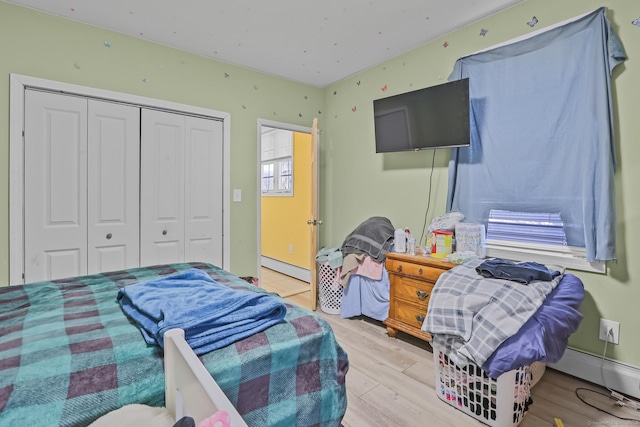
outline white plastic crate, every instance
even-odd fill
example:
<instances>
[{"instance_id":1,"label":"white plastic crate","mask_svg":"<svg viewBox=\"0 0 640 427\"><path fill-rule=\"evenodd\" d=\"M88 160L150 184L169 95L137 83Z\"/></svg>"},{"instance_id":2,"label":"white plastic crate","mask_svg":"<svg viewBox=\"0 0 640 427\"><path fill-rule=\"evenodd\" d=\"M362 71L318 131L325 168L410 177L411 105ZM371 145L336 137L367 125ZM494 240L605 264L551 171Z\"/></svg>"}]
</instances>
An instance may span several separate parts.
<instances>
[{"instance_id":1,"label":"white plastic crate","mask_svg":"<svg viewBox=\"0 0 640 427\"><path fill-rule=\"evenodd\" d=\"M341 301L343 293L343 288L337 279L337 269L332 268L327 261L323 263L318 263L318 292L321 310L329 314L339 314L341 307Z\"/></svg>"},{"instance_id":2,"label":"white plastic crate","mask_svg":"<svg viewBox=\"0 0 640 427\"><path fill-rule=\"evenodd\" d=\"M492 427L510 427L517 426L525 416L530 400L531 371L528 366L501 374L497 379L490 378L481 368L474 364L461 367L453 363L447 355L435 347L433 350L436 393L440 399L467 414Z\"/></svg>"}]
</instances>

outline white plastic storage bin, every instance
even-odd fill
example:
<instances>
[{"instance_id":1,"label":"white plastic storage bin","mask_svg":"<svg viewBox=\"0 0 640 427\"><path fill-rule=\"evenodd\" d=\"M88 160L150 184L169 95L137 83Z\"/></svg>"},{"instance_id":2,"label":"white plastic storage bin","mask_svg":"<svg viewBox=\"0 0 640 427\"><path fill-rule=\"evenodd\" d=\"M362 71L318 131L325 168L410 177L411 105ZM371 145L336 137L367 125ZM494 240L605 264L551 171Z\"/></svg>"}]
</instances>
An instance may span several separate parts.
<instances>
[{"instance_id":1,"label":"white plastic storage bin","mask_svg":"<svg viewBox=\"0 0 640 427\"><path fill-rule=\"evenodd\" d=\"M510 427L517 426L525 416L530 400L530 392L531 374L529 366L507 372L494 379L490 378L481 368L474 364L461 367L453 363L448 356L438 349L433 348L436 393L440 399L467 414L492 427Z\"/></svg>"},{"instance_id":2,"label":"white plastic storage bin","mask_svg":"<svg viewBox=\"0 0 640 427\"><path fill-rule=\"evenodd\" d=\"M337 279L337 270L331 267L327 261L322 263L318 263L318 291L321 310L329 314L339 314L341 307L341 301L343 293L343 288Z\"/></svg>"}]
</instances>

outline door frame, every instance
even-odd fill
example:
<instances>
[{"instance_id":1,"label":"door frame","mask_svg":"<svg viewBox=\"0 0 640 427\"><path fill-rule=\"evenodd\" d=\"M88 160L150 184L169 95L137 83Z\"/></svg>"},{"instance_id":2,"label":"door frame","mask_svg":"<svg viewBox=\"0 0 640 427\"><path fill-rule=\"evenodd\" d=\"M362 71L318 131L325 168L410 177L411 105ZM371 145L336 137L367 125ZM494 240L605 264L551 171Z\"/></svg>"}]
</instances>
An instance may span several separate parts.
<instances>
[{"instance_id":1,"label":"door frame","mask_svg":"<svg viewBox=\"0 0 640 427\"><path fill-rule=\"evenodd\" d=\"M313 131L312 127L303 126L263 119L259 118L257 122L257 163L256 167L257 173L257 246L257 268L259 280L262 280L261 273L262 262L261 245L261 218L262 214L261 207L261 172L262 168L261 161L261 139L263 126L273 128L309 134L311 135ZM311 271L308 277L305 273L304 277L296 277L302 280L307 281L311 281ZM296 272L292 271L292 275L297 276ZM310 269L316 266L311 264ZM305 221L310 218L304 218ZM298 266L294 269L300 269ZM317 192L319 195L319 188Z\"/></svg>"},{"instance_id":2,"label":"door frame","mask_svg":"<svg viewBox=\"0 0 640 427\"><path fill-rule=\"evenodd\" d=\"M25 93L26 88L58 92L109 101L130 104L137 106L176 112L219 120L223 122L223 239L223 269L230 271L230 118L230 113L158 99L60 82L16 74L10 74L9 163L9 280L10 285L23 283L24 259L24 159L23 140Z\"/></svg>"}]
</instances>

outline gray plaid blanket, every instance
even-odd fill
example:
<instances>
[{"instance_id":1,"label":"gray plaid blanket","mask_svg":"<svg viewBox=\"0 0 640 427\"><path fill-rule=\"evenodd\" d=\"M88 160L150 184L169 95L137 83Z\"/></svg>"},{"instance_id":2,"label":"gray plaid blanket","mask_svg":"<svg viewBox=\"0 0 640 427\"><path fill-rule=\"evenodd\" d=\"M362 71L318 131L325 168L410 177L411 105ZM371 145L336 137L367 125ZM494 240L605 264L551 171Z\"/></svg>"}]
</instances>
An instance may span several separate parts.
<instances>
[{"instance_id":1,"label":"gray plaid blanket","mask_svg":"<svg viewBox=\"0 0 640 427\"><path fill-rule=\"evenodd\" d=\"M498 347L503 342L517 332L542 304L545 298L560 282L562 274L550 281L534 281L527 285L502 279L484 278L476 272L476 267L484 260L473 260L457 266L441 275L432 292L429 302L427 315L421 329L432 334L431 344L449 356L456 364L465 365L471 362L481 367ZM554 266L553 269L563 272L562 268Z\"/></svg>"}]
</instances>

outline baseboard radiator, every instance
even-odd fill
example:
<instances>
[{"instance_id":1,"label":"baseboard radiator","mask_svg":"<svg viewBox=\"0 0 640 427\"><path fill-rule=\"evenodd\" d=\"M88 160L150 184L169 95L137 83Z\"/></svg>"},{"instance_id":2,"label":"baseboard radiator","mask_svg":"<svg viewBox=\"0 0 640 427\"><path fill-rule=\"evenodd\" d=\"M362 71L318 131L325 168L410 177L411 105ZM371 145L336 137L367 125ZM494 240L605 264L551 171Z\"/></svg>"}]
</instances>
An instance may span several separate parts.
<instances>
[{"instance_id":1,"label":"baseboard radiator","mask_svg":"<svg viewBox=\"0 0 640 427\"><path fill-rule=\"evenodd\" d=\"M600 357L573 349L567 349L562 359L557 364L549 364L548 367L599 385L605 386L618 392L640 399L640 368L636 366L630 365L615 361L604 359ZM602 376L604 371L604 382Z\"/></svg>"},{"instance_id":2,"label":"baseboard radiator","mask_svg":"<svg viewBox=\"0 0 640 427\"><path fill-rule=\"evenodd\" d=\"M261 256L261 264L262 266L282 273L298 279L299 280L309 283L311 282L311 274L310 270L306 269L290 264L272 258Z\"/></svg>"}]
</instances>

